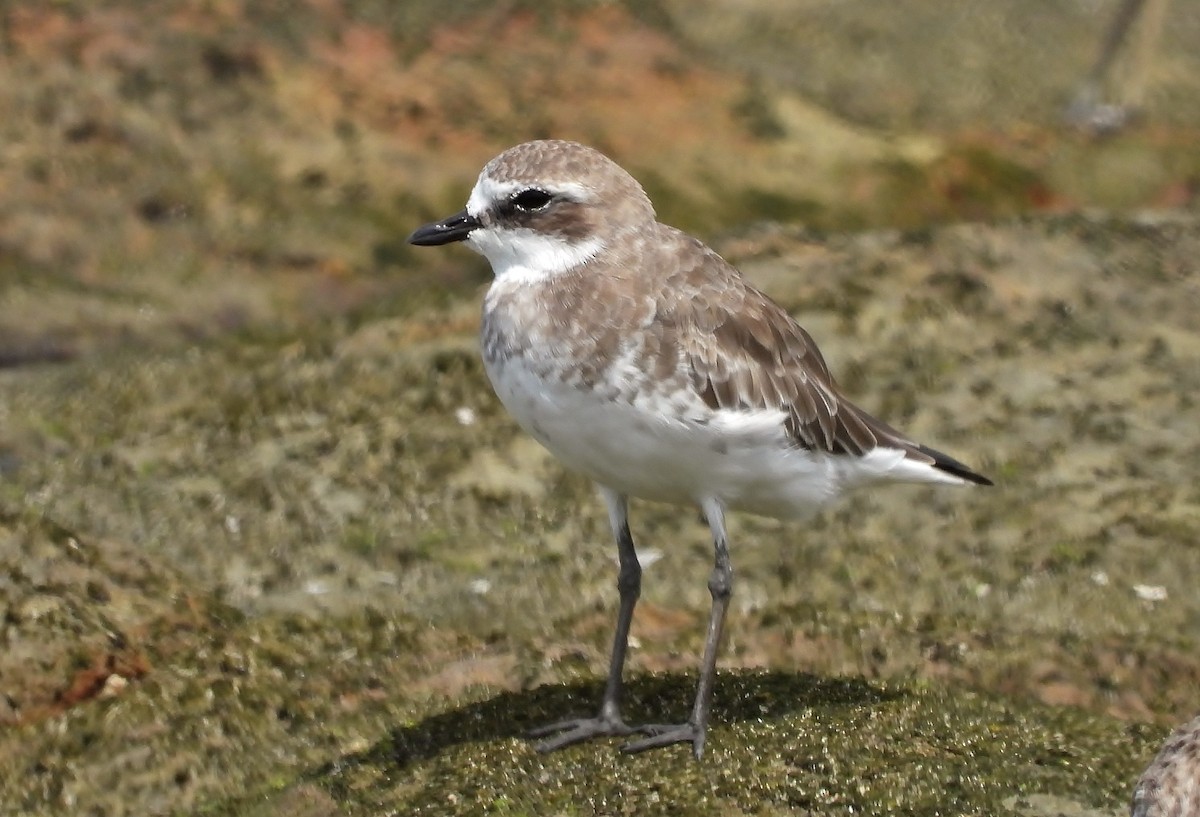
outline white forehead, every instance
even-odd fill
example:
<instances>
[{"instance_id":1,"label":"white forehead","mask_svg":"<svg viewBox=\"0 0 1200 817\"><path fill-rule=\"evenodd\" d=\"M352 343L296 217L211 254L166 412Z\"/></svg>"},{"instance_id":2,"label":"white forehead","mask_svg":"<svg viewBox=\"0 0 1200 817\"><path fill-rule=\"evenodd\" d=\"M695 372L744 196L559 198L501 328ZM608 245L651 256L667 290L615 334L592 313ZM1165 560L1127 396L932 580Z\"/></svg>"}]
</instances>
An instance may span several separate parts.
<instances>
[{"instance_id":1,"label":"white forehead","mask_svg":"<svg viewBox=\"0 0 1200 817\"><path fill-rule=\"evenodd\" d=\"M539 181L495 180L485 173L481 174L468 199L466 210L471 216L478 217L494 203L506 199L519 191L533 187L557 194L565 195L577 201L586 201L592 197L592 189L576 182L562 181Z\"/></svg>"}]
</instances>

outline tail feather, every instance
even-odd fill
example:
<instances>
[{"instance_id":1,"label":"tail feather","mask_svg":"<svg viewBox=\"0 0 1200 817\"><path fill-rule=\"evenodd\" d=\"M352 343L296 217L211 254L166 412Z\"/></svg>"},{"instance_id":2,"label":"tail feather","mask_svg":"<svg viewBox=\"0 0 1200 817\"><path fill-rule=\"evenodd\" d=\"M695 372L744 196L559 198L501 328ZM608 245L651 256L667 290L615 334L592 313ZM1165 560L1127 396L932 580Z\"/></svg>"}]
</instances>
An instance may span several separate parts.
<instances>
[{"instance_id":1,"label":"tail feather","mask_svg":"<svg viewBox=\"0 0 1200 817\"><path fill-rule=\"evenodd\" d=\"M932 467L959 478L979 485L990 486L994 484L990 479L973 471L963 463L946 454L923 445L918 445L917 450L932 460Z\"/></svg>"}]
</instances>

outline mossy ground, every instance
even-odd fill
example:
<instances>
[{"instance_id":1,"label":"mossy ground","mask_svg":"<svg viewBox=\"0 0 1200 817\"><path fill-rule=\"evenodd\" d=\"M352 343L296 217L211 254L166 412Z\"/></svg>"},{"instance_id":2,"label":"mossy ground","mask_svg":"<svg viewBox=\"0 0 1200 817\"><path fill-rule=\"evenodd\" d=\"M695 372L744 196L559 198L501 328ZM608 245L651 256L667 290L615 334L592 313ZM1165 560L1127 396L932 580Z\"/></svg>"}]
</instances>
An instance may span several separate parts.
<instances>
[{"instance_id":1,"label":"mossy ground","mask_svg":"<svg viewBox=\"0 0 1200 817\"><path fill-rule=\"evenodd\" d=\"M6 738L0 746L0 774L18 812L140 813L293 808L293 798L320 790L330 813L470 812L471 795L514 813L635 810L655 801L680 813L830 813L849 808L931 814L952 801L977 814L1029 793L1114 810L1167 724L1190 714L1196 702L1200 499L1193 474L1200 438L1187 417L1197 385L1193 282L1185 272L1200 243L1200 221L1186 214L1150 220L1070 218L821 239L774 226L748 231L723 246L751 277L804 318L854 395L902 427L968 459L998 480L996 489L964 491L900 488L860 496L803 526L739 516L731 520L737 585L708 760L694 767L683 748L631 760L604 742L543 759L516 736L525 725L593 707L614 613L612 546L592 491L522 436L488 390L474 349L475 297L447 301L437 292L393 317L327 324L302 335L238 338L177 354L136 355L5 372L4 582ZM685 711L707 606L705 529L687 510L635 505L634 534L662 557L647 570L631 659L633 711L662 718Z\"/></svg>"},{"instance_id":2,"label":"mossy ground","mask_svg":"<svg viewBox=\"0 0 1200 817\"><path fill-rule=\"evenodd\" d=\"M0 814L267 814L494 813L1116 813L1167 726L1194 715L1200 695L1200 480L1197 184L1194 8L1177 3L1143 127L1099 143L1057 127L1057 102L1098 36L1066 7L1020 4L928 20L934 6L878 5L801 4L764 31L760 11L732 17L706 4L483 4L310 4L109 2L12 3L2 11L0 258ZM542 134L582 138L609 151L645 181L666 220L700 231L810 328L847 391L869 410L996 478L993 490L894 489L858 496L804 525L733 516L735 593L706 762L691 763L684 747L627 759L608 741L542 758L517 736L524 727L594 707L615 613L613 546L593 491L521 434L490 393L474 340L485 264L461 250L419 254L402 241L417 222L459 209L480 163L506 144ZM706 608L710 544L693 511L635 504L633 529L649 565L630 658L633 716L680 717L691 693ZM1154 215L1021 215L1082 205L1178 208ZM940 42L978 55L958 73L939 70ZM1024 10L1041 21L1035 32L1012 24Z\"/></svg>"}]
</instances>

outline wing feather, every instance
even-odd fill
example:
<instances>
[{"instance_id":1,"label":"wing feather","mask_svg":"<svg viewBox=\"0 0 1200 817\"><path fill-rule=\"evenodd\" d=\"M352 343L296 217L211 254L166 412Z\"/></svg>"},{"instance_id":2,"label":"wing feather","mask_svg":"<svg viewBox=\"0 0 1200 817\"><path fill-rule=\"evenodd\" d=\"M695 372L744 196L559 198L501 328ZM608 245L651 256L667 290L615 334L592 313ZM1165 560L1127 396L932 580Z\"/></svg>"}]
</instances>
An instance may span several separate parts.
<instances>
[{"instance_id":1,"label":"wing feather","mask_svg":"<svg viewBox=\"0 0 1200 817\"><path fill-rule=\"evenodd\" d=\"M917 445L853 405L840 394L813 339L782 308L735 276L716 281L688 282L687 291L674 293L687 297L672 298L677 314L659 312L659 319L679 323L679 335L690 370L690 381L697 394L710 408L735 410L776 409L785 413L785 429L792 441L805 448L837 454L861 455L883 442L919 454Z\"/></svg>"},{"instance_id":2,"label":"wing feather","mask_svg":"<svg viewBox=\"0 0 1200 817\"><path fill-rule=\"evenodd\" d=\"M744 281L736 270L699 242L674 231L678 243L663 242L678 254L673 257L674 272L663 277L664 291L659 299L654 321L671 325L692 389L709 408L742 411L762 409L783 411L785 432L795 446L836 455L860 456L880 446L902 450L908 459L927 464L965 480L985 484L992 482L947 455L917 443L855 405L840 392L813 338L780 306ZM680 263L681 255L690 255L690 263Z\"/></svg>"}]
</instances>

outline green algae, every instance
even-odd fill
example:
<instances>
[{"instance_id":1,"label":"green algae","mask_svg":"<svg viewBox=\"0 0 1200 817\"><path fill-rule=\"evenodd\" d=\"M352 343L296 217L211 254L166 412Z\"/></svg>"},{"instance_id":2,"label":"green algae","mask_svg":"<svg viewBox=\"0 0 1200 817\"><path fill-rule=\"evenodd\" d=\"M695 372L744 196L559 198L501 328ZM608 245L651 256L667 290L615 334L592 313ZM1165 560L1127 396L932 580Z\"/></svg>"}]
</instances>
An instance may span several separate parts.
<instances>
[{"instance_id":1,"label":"green algae","mask_svg":"<svg viewBox=\"0 0 1200 817\"><path fill-rule=\"evenodd\" d=\"M1051 711L925 685L876 683L773 672L721 673L712 729L704 760L693 762L688 746L638 756L617 753L617 741L598 741L549 756L538 755L519 734L534 725L572 712L601 693L597 683L544 687L525 693L508 693L433 715L396 730L372 748L315 770L303 779L329 793L348 813L459 814L758 814L1007 814L1012 801L1047 794L1059 801L1106 808L1121 802L1137 767L1132 758L1152 750L1149 741L1118 724L1067 710ZM635 720L685 708L695 680L688 676L640 676L630 683L627 710Z\"/></svg>"}]
</instances>

